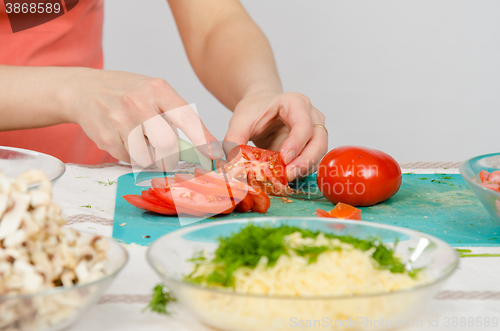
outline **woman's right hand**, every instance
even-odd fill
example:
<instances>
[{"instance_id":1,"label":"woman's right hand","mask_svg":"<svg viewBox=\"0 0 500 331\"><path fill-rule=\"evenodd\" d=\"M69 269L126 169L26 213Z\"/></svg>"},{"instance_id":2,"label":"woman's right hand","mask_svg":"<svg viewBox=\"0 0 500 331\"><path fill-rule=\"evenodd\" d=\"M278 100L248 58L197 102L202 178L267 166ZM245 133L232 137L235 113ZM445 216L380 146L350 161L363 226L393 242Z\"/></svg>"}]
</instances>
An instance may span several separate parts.
<instances>
[{"instance_id":1,"label":"woman's right hand","mask_svg":"<svg viewBox=\"0 0 500 331\"><path fill-rule=\"evenodd\" d=\"M178 150L176 128L182 130L191 141L203 154L212 159L220 159L223 155L222 148L215 137L208 131L195 111L176 92L165 80L126 72L80 68L79 74L70 79L63 92L67 120L79 124L90 138L96 143L99 148L107 151L114 157L125 162L134 162L144 167L166 157L168 166L173 168L177 163Z\"/></svg>"}]
</instances>

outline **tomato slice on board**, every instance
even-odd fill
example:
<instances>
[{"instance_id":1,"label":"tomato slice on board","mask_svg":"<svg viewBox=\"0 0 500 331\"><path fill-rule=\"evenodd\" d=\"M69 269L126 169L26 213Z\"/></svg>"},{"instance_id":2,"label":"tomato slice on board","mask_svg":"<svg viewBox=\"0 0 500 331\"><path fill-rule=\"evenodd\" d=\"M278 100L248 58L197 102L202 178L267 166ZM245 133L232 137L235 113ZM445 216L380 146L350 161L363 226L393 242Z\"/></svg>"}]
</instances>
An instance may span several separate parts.
<instances>
[{"instance_id":1,"label":"tomato slice on board","mask_svg":"<svg viewBox=\"0 0 500 331\"><path fill-rule=\"evenodd\" d=\"M164 201L160 199L155 195L154 196L153 190L152 188L148 188L150 189L141 192L141 195L143 199L152 203L159 205L166 206L170 206L170 207L175 209L173 205L168 204Z\"/></svg>"},{"instance_id":2,"label":"tomato slice on board","mask_svg":"<svg viewBox=\"0 0 500 331\"><path fill-rule=\"evenodd\" d=\"M342 203L337 203L337 205L331 210L327 212L321 209L316 209L318 217L328 217L342 219L361 220L361 210L350 205Z\"/></svg>"},{"instance_id":3,"label":"tomato slice on board","mask_svg":"<svg viewBox=\"0 0 500 331\"><path fill-rule=\"evenodd\" d=\"M245 213L252 209L252 208L254 204L251 194L247 194L247 196L236 205L235 210L235 211L243 213Z\"/></svg>"},{"instance_id":4,"label":"tomato slice on board","mask_svg":"<svg viewBox=\"0 0 500 331\"><path fill-rule=\"evenodd\" d=\"M247 183L257 189L263 190L267 193L280 196L286 196L290 194L290 189L288 186L285 169L285 165L282 160L279 152L271 151L250 146L244 145L239 145L232 149L228 156L228 161L234 166L245 167L247 178ZM226 164L224 167L227 168Z\"/></svg>"},{"instance_id":5,"label":"tomato slice on board","mask_svg":"<svg viewBox=\"0 0 500 331\"><path fill-rule=\"evenodd\" d=\"M154 189L160 189L169 190L171 186L179 186L173 179L172 177L156 177L158 178L153 178L151 181L151 187Z\"/></svg>"},{"instance_id":6,"label":"tomato slice on board","mask_svg":"<svg viewBox=\"0 0 500 331\"><path fill-rule=\"evenodd\" d=\"M321 209L316 209L317 215L317 217L325 217L327 218L332 217L330 213L325 211Z\"/></svg>"},{"instance_id":7,"label":"tomato slice on board","mask_svg":"<svg viewBox=\"0 0 500 331\"><path fill-rule=\"evenodd\" d=\"M491 174L487 171L483 170L481 170L479 174L479 177L482 183L487 182L490 175Z\"/></svg>"},{"instance_id":8,"label":"tomato slice on board","mask_svg":"<svg viewBox=\"0 0 500 331\"><path fill-rule=\"evenodd\" d=\"M271 204L270 199L267 195L266 192L259 190L258 189L256 193L250 192L249 193L253 201L253 205L250 210L255 212L264 213L269 209Z\"/></svg>"},{"instance_id":9,"label":"tomato slice on board","mask_svg":"<svg viewBox=\"0 0 500 331\"><path fill-rule=\"evenodd\" d=\"M234 203L231 199L222 198L214 195L195 192L187 188L180 186L174 186L170 185L170 190L158 189L153 189L153 193L160 199L164 201L168 204L172 204L177 208L179 207L185 209L197 211L208 214L218 214L234 208Z\"/></svg>"},{"instance_id":10,"label":"tomato slice on board","mask_svg":"<svg viewBox=\"0 0 500 331\"><path fill-rule=\"evenodd\" d=\"M225 178L224 175L213 171L209 171L202 169L196 168L194 172L195 177L201 179L206 182L218 185L227 185L232 190L240 190L245 192L252 191L256 192L254 188L246 183L246 179L243 181L238 180L228 175L228 179Z\"/></svg>"},{"instance_id":11,"label":"tomato slice on board","mask_svg":"<svg viewBox=\"0 0 500 331\"><path fill-rule=\"evenodd\" d=\"M201 177L196 177L192 174L183 174L175 173L175 179L176 183L181 186L189 189L193 191L208 195L208 194L212 194L217 196L222 197L230 198L229 192L227 187L225 184L219 185L207 182L201 179ZM238 201L242 199L241 197Z\"/></svg>"},{"instance_id":12,"label":"tomato slice on board","mask_svg":"<svg viewBox=\"0 0 500 331\"><path fill-rule=\"evenodd\" d=\"M123 197L127 202L136 207L145 210L157 213L159 214L172 216L177 215L176 209L169 206L163 205L158 205L146 200L140 195L124 195Z\"/></svg>"},{"instance_id":13,"label":"tomato slice on board","mask_svg":"<svg viewBox=\"0 0 500 331\"><path fill-rule=\"evenodd\" d=\"M337 205L330 212L331 216L335 218L348 219L357 220L361 220L361 210L350 205L342 203L337 203Z\"/></svg>"}]
</instances>

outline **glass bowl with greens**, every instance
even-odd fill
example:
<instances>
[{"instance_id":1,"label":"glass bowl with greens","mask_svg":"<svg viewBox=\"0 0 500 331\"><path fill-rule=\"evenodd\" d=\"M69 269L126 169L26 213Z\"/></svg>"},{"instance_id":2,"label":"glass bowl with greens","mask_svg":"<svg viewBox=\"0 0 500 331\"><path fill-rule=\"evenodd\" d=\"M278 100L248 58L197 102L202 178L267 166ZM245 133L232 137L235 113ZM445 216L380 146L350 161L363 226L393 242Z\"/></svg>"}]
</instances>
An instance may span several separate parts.
<instances>
[{"instance_id":1,"label":"glass bowl with greens","mask_svg":"<svg viewBox=\"0 0 500 331\"><path fill-rule=\"evenodd\" d=\"M292 330L306 326L310 329L379 330L394 327L418 313L428 302L458 266L458 256L455 250L438 238L422 233L397 227L361 221L352 221L322 218L282 217L244 219L211 223L186 227L161 237L150 246L147 255L148 261L177 300L203 323L221 330Z\"/></svg>"}]
</instances>

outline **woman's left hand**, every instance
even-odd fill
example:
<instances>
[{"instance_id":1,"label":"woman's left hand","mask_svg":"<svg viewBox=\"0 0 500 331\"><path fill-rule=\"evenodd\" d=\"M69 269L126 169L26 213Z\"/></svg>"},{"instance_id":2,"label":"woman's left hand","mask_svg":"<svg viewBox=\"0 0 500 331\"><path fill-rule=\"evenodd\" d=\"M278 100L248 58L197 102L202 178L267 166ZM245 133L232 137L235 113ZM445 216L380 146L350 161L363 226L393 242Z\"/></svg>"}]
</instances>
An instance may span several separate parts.
<instances>
[{"instance_id":1,"label":"woman's left hand","mask_svg":"<svg viewBox=\"0 0 500 331\"><path fill-rule=\"evenodd\" d=\"M286 166L286 170L289 181L312 172L315 166L328 150L328 134L324 127L313 126L313 124L325 125L325 116L311 104L307 97L299 93L257 93L243 98L237 105L229 124L229 128L224 140L224 148L227 154L235 144L239 145L246 144L251 140L258 148L280 151L281 155Z\"/></svg>"}]
</instances>

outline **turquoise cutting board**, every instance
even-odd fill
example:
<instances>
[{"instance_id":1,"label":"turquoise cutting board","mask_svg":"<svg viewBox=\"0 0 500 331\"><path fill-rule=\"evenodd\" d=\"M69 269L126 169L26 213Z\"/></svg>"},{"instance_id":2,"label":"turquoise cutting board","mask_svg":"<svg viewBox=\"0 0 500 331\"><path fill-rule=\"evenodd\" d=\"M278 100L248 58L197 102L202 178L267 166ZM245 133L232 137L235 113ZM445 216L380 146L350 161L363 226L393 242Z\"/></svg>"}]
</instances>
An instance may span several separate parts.
<instances>
[{"instance_id":1,"label":"turquoise cutting board","mask_svg":"<svg viewBox=\"0 0 500 331\"><path fill-rule=\"evenodd\" d=\"M397 194L386 202L374 206L362 208L362 220L404 227L427 233L442 239L454 246L500 246L500 224L495 224L460 175L428 174L404 174L401 188ZM185 225L185 217L181 221L176 217L167 217L143 211L128 204L121 196L127 194L138 194L149 187L136 186L133 173L120 176L118 181L113 230L113 237L126 243L134 243L147 246L160 236L184 226L201 223L222 221L235 218L270 216L305 216L312 217L317 207L328 211L334 207L327 199L309 200L293 199L293 203L284 203L281 198L271 198L271 207L266 214L250 213L235 213L203 220L197 219L190 220L191 224ZM315 177L308 177L306 184L315 186Z\"/></svg>"}]
</instances>

